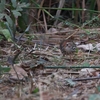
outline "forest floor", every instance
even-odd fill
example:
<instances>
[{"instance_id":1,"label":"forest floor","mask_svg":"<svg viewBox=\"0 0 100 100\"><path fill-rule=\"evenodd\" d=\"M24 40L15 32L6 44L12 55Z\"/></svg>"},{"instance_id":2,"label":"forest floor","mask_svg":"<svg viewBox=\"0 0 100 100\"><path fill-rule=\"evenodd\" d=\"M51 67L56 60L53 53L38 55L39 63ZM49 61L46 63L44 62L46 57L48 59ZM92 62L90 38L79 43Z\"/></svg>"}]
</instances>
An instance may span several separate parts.
<instances>
[{"instance_id":1,"label":"forest floor","mask_svg":"<svg viewBox=\"0 0 100 100\"><path fill-rule=\"evenodd\" d=\"M50 30L48 30L48 33L38 34L40 33L32 34L26 34L19 43L15 43L6 41L4 40L0 41L0 64L1 62L0 71L0 100L100 100L100 47L100 30L99 28L95 29L87 29L85 30L90 32L87 35L85 31L79 30L74 30L67 28L58 30L53 28ZM60 41L64 38L70 37L71 36L75 37L74 38L74 43L78 45L77 46L78 50L72 56L72 61L70 61L70 59L69 55L67 56L63 56L60 50L59 45ZM10 68L10 71L6 71L7 69L5 68Z\"/></svg>"}]
</instances>

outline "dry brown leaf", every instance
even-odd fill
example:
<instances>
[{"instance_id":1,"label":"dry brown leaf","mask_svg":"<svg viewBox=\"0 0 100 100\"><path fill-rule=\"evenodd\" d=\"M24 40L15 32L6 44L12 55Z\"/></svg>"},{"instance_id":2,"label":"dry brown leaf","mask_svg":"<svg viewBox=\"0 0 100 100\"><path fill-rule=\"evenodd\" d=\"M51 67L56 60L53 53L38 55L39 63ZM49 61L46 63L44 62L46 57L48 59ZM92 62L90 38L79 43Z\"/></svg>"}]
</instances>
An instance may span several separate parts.
<instances>
[{"instance_id":1,"label":"dry brown leaf","mask_svg":"<svg viewBox=\"0 0 100 100\"><path fill-rule=\"evenodd\" d=\"M49 33L53 34L58 32L56 28L50 28L47 33Z\"/></svg>"},{"instance_id":2,"label":"dry brown leaf","mask_svg":"<svg viewBox=\"0 0 100 100\"><path fill-rule=\"evenodd\" d=\"M99 52L100 50L100 43L97 43L95 47Z\"/></svg>"},{"instance_id":3,"label":"dry brown leaf","mask_svg":"<svg viewBox=\"0 0 100 100\"><path fill-rule=\"evenodd\" d=\"M95 72L95 69L91 68L83 68L82 70L81 68L80 75L92 75L93 77L93 72Z\"/></svg>"},{"instance_id":4,"label":"dry brown leaf","mask_svg":"<svg viewBox=\"0 0 100 100\"><path fill-rule=\"evenodd\" d=\"M76 47L82 49L86 51L87 50L94 51L92 50L96 47L92 47L94 46L90 43L89 44L83 45L79 45Z\"/></svg>"},{"instance_id":5,"label":"dry brown leaf","mask_svg":"<svg viewBox=\"0 0 100 100\"><path fill-rule=\"evenodd\" d=\"M19 77L19 79L23 79L23 78L28 76L26 71L24 70L20 67L22 65L20 64L15 64L14 67ZM11 74L11 78L16 79L18 79L16 74L12 66L11 69L9 73Z\"/></svg>"}]
</instances>

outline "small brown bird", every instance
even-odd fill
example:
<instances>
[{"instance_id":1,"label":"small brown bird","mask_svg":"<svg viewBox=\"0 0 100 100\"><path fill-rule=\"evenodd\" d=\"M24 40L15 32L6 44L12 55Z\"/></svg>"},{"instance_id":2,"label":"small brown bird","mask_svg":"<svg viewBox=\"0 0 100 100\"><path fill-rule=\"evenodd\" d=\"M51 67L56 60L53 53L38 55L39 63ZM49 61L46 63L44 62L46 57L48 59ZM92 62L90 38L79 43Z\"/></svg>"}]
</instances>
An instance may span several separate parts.
<instances>
[{"instance_id":1,"label":"small brown bird","mask_svg":"<svg viewBox=\"0 0 100 100\"><path fill-rule=\"evenodd\" d=\"M75 43L71 41L64 40L62 41L61 41L60 45L60 49L64 57L66 54L66 56L69 55L70 57L70 61L72 62L71 54L72 56L76 50L76 44Z\"/></svg>"}]
</instances>

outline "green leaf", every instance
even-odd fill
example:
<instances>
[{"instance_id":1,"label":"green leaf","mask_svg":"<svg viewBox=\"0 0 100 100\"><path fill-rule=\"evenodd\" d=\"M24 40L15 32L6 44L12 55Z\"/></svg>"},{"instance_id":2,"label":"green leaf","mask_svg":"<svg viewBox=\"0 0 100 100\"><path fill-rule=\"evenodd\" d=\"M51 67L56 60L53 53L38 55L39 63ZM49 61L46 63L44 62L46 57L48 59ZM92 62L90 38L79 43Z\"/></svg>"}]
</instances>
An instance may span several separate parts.
<instances>
[{"instance_id":1,"label":"green leaf","mask_svg":"<svg viewBox=\"0 0 100 100\"><path fill-rule=\"evenodd\" d=\"M6 27L4 23L4 22L1 21L0 24L0 29L5 29Z\"/></svg>"},{"instance_id":2,"label":"green leaf","mask_svg":"<svg viewBox=\"0 0 100 100\"><path fill-rule=\"evenodd\" d=\"M11 28L12 26L13 28L13 22L11 18L7 15L5 15L5 17Z\"/></svg>"},{"instance_id":3,"label":"green leaf","mask_svg":"<svg viewBox=\"0 0 100 100\"><path fill-rule=\"evenodd\" d=\"M39 88L37 88L33 90L32 93L38 93L39 92Z\"/></svg>"},{"instance_id":4,"label":"green leaf","mask_svg":"<svg viewBox=\"0 0 100 100\"><path fill-rule=\"evenodd\" d=\"M5 0L1 0L0 6L0 10L1 14L5 9L6 0L5 2Z\"/></svg>"},{"instance_id":5,"label":"green leaf","mask_svg":"<svg viewBox=\"0 0 100 100\"><path fill-rule=\"evenodd\" d=\"M11 68L6 66L1 66L0 64L0 72L3 72L1 73L5 72L9 72Z\"/></svg>"},{"instance_id":6,"label":"green leaf","mask_svg":"<svg viewBox=\"0 0 100 100\"><path fill-rule=\"evenodd\" d=\"M16 10L19 11L23 11L23 9L22 8L17 6Z\"/></svg>"},{"instance_id":7,"label":"green leaf","mask_svg":"<svg viewBox=\"0 0 100 100\"><path fill-rule=\"evenodd\" d=\"M12 39L9 31L7 30L9 29L5 29L1 30L1 31L4 36L5 36L8 41L12 41Z\"/></svg>"},{"instance_id":8,"label":"green leaf","mask_svg":"<svg viewBox=\"0 0 100 100\"><path fill-rule=\"evenodd\" d=\"M18 5L19 8L27 7L31 4L27 3L24 2Z\"/></svg>"},{"instance_id":9,"label":"green leaf","mask_svg":"<svg viewBox=\"0 0 100 100\"><path fill-rule=\"evenodd\" d=\"M10 33L11 37L11 38L14 42L15 38L15 35L14 35L16 31L14 33L15 28L14 30L14 26L12 30L9 24L7 23L9 22L5 22L5 24Z\"/></svg>"},{"instance_id":10,"label":"green leaf","mask_svg":"<svg viewBox=\"0 0 100 100\"><path fill-rule=\"evenodd\" d=\"M18 18L18 16L21 16L21 13L16 10L12 10L12 12L15 18Z\"/></svg>"},{"instance_id":11,"label":"green leaf","mask_svg":"<svg viewBox=\"0 0 100 100\"><path fill-rule=\"evenodd\" d=\"M17 6L17 1L15 0L11 0L12 4L12 5L15 9Z\"/></svg>"},{"instance_id":12,"label":"green leaf","mask_svg":"<svg viewBox=\"0 0 100 100\"><path fill-rule=\"evenodd\" d=\"M28 32L32 23L31 22L25 30L25 32Z\"/></svg>"},{"instance_id":13,"label":"green leaf","mask_svg":"<svg viewBox=\"0 0 100 100\"><path fill-rule=\"evenodd\" d=\"M0 13L0 19L2 19L5 15L6 14Z\"/></svg>"},{"instance_id":14,"label":"green leaf","mask_svg":"<svg viewBox=\"0 0 100 100\"><path fill-rule=\"evenodd\" d=\"M18 5L16 9L18 11L23 11L23 9L21 9L27 7L31 4L27 3L28 4L24 3L22 3Z\"/></svg>"}]
</instances>

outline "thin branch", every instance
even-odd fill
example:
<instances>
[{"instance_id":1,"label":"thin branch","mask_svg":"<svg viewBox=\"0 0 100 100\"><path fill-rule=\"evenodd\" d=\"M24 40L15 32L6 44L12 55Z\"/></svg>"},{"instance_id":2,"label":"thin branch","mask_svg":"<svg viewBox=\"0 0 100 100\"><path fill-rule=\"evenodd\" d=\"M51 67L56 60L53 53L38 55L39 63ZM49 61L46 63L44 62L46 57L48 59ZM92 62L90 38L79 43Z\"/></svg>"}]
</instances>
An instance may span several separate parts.
<instances>
[{"instance_id":1,"label":"thin branch","mask_svg":"<svg viewBox=\"0 0 100 100\"><path fill-rule=\"evenodd\" d=\"M99 77L95 77L83 78L72 79L72 81L83 81L96 79L100 79L100 75Z\"/></svg>"},{"instance_id":2,"label":"thin branch","mask_svg":"<svg viewBox=\"0 0 100 100\"><path fill-rule=\"evenodd\" d=\"M48 66L43 68L50 69L70 69L70 68L74 69L87 68L100 68L100 65L96 66Z\"/></svg>"}]
</instances>

